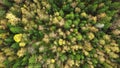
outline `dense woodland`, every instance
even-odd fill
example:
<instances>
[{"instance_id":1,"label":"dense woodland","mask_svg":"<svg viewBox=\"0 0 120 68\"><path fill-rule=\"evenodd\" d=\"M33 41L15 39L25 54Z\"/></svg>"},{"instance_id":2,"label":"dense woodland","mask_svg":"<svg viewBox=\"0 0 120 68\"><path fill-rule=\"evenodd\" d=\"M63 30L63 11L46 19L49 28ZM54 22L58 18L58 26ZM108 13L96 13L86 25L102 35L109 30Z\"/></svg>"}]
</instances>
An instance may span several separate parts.
<instances>
[{"instance_id":1,"label":"dense woodland","mask_svg":"<svg viewBox=\"0 0 120 68\"><path fill-rule=\"evenodd\" d=\"M0 68L120 68L120 0L0 0Z\"/></svg>"}]
</instances>

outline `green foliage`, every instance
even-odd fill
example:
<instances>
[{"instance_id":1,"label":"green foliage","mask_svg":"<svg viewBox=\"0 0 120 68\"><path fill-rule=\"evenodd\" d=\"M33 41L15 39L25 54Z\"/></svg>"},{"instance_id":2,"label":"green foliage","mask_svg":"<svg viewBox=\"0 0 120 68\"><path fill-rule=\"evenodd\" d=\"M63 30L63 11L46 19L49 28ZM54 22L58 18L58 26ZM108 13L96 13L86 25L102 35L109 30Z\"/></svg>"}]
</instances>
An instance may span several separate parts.
<instances>
[{"instance_id":1,"label":"green foliage","mask_svg":"<svg viewBox=\"0 0 120 68\"><path fill-rule=\"evenodd\" d=\"M20 62L16 62L13 66L13 68L15 68L19 67L21 63Z\"/></svg>"},{"instance_id":2,"label":"green foliage","mask_svg":"<svg viewBox=\"0 0 120 68\"><path fill-rule=\"evenodd\" d=\"M4 67L9 68L10 67L12 63L8 60L6 59L4 62L4 63L6 66Z\"/></svg>"},{"instance_id":3,"label":"green foliage","mask_svg":"<svg viewBox=\"0 0 120 68\"><path fill-rule=\"evenodd\" d=\"M107 63L103 63L104 68L114 68L112 66Z\"/></svg>"},{"instance_id":4,"label":"green foliage","mask_svg":"<svg viewBox=\"0 0 120 68\"><path fill-rule=\"evenodd\" d=\"M10 0L2 0L3 4L4 5L8 7L12 6L12 2L11 4Z\"/></svg>"},{"instance_id":5,"label":"green foliage","mask_svg":"<svg viewBox=\"0 0 120 68\"><path fill-rule=\"evenodd\" d=\"M7 38L4 40L4 41L9 44L13 42L13 40L12 36Z\"/></svg>"},{"instance_id":6,"label":"green foliage","mask_svg":"<svg viewBox=\"0 0 120 68\"><path fill-rule=\"evenodd\" d=\"M110 7L112 9L120 9L120 2L115 2L111 4Z\"/></svg>"},{"instance_id":7,"label":"green foliage","mask_svg":"<svg viewBox=\"0 0 120 68\"><path fill-rule=\"evenodd\" d=\"M80 21L80 19L77 19L73 21L73 24L77 26L79 25Z\"/></svg>"},{"instance_id":8,"label":"green foliage","mask_svg":"<svg viewBox=\"0 0 120 68\"><path fill-rule=\"evenodd\" d=\"M22 64L20 65L27 65L29 61L28 62L29 56L27 54L22 60Z\"/></svg>"},{"instance_id":9,"label":"green foliage","mask_svg":"<svg viewBox=\"0 0 120 68\"><path fill-rule=\"evenodd\" d=\"M67 56L65 55L61 55L60 58L61 61L65 61L67 58Z\"/></svg>"},{"instance_id":10,"label":"green foliage","mask_svg":"<svg viewBox=\"0 0 120 68\"><path fill-rule=\"evenodd\" d=\"M33 64L36 63L36 57L37 56L33 55L29 58L29 64Z\"/></svg>"},{"instance_id":11,"label":"green foliage","mask_svg":"<svg viewBox=\"0 0 120 68\"><path fill-rule=\"evenodd\" d=\"M19 50L19 46L18 43L13 43L11 46L12 48L17 50L18 48Z\"/></svg>"},{"instance_id":12,"label":"green foliage","mask_svg":"<svg viewBox=\"0 0 120 68\"><path fill-rule=\"evenodd\" d=\"M2 9L0 9L0 19L4 17L6 11Z\"/></svg>"},{"instance_id":13,"label":"green foliage","mask_svg":"<svg viewBox=\"0 0 120 68\"><path fill-rule=\"evenodd\" d=\"M96 12L98 5L96 4L90 4L92 5L88 5L88 8L87 6L86 10L89 14L91 12L92 13L96 13Z\"/></svg>"},{"instance_id":14,"label":"green foliage","mask_svg":"<svg viewBox=\"0 0 120 68\"><path fill-rule=\"evenodd\" d=\"M109 8L108 6L105 6L103 7L96 12L98 13L102 13L106 12Z\"/></svg>"},{"instance_id":15,"label":"green foliage","mask_svg":"<svg viewBox=\"0 0 120 68\"><path fill-rule=\"evenodd\" d=\"M14 26L12 27L10 27L10 31L13 33L22 33L23 32L23 28L22 27L18 27Z\"/></svg>"},{"instance_id":16,"label":"green foliage","mask_svg":"<svg viewBox=\"0 0 120 68\"><path fill-rule=\"evenodd\" d=\"M80 54L76 54L75 57L76 60L80 60L81 58Z\"/></svg>"},{"instance_id":17,"label":"green foliage","mask_svg":"<svg viewBox=\"0 0 120 68\"><path fill-rule=\"evenodd\" d=\"M114 29L119 31L114 32L114 30L110 30L114 20L117 20L113 17L118 13L120 4L119 2L115 2L111 0L32 0L2 0L0 2L2 6L0 10L0 36L2 41L0 41L0 59L2 60L0 63L0 68L26 68L24 67L31 68L43 68L47 67L56 68L66 67L71 68L89 68L93 66L95 68L116 68L115 64L116 65L118 65L120 61L119 58L119 53L120 53L119 49L120 45L119 34L118 35L120 28ZM17 21L15 20L19 18L19 22L10 22L9 24L9 21ZM19 42L15 43L15 37L16 35L16 40L20 41ZM19 38L20 35L22 35L22 39ZM8 15L9 19L6 18L6 15ZM111 54L115 54L113 58ZM3 67L2 66L2 62L3 64L4 62ZM54 19L56 23L54 23ZM108 63L107 61L109 61L109 65ZM43 18L44 20L40 19ZM105 61L103 62L100 61Z\"/></svg>"},{"instance_id":18,"label":"green foliage","mask_svg":"<svg viewBox=\"0 0 120 68\"><path fill-rule=\"evenodd\" d=\"M65 18L68 19L72 19L73 21L74 17L75 17L73 12L71 12L71 13L66 15Z\"/></svg>"},{"instance_id":19,"label":"green foliage","mask_svg":"<svg viewBox=\"0 0 120 68\"><path fill-rule=\"evenodd\" d=\"M66 12L71 12L69 11L74 10L69 6L71 5L67 4L63 6L62 9L62 10Z\"/></svg>"},{"instance_id":20,"label":"green foliage","mask_svg":"<svg viewBox=\"0 0 120 68\"><path fill-rule=\"evenodd\" d=\"M82 35L80 34L76 36L76 37L78 41L82 40Z\"/></svg>"},{"instance_id":21,"label":"green foliage","mask_svg":"<svg viewBox=\"0 0 120 68\"><path fill-rule=\"evenodd\" d=\"M80 9L85 9L85 3L83 2L79 2L78 7L82 8Z\"/></svg>"},{"instance_id":22,"label":"green foliage","mask_svg":"<svg viewBox=\"0 0 120 68\"><path fill-rule=\"evenodd\" d=\"M34 30L30 30L29 32L31 36L30 38L33 39L39 38L37 39L40 40L44 37L44 35L42 31Z\"/></svg>"},{"instance_id":23,"label":"green foliage","mask_svg":"<svg viewBox=\"0 0 120 68\"><path fill-rule=\"evenodd\" d=\"M70 28L72 24L72 20L67 20L65 23L64 27L65 29L69 29Z\"/></svg>"},{"instance_id":24,"label":"green foliage","mask_svg":"<svg viewBox=\"0 0 120 68\"><path fill-rule=\"evenodd\" d=\"M92 62L95 64L99 63L98 62L98 60L94 58L93 57Z\"/></svg>"},{"instance_id":25,"label":"green foliage","mask_svg":"<svg viewBox=\"0 0 120 68\"><path fill-rule=\"evenodd\" d=\"M85 63L86 64L82 65L82 68L89 68L91 66L89 64Z\"/></svg>"},{"instance_id":26,"label":"green foliage","mask_svg":"<svg viewBox=\"0 0 120 68\"><path fill-rule=\"evenodd\" d=\"M7 32L7 31L0 29L0 33L3 33Z\"/></svg>"},{"instance_id":27,"label":"green foliage","mask_svg":"<svg viewBox=\"0 0 120 68\"><path fill-rule=\"evenodd\" d=\"M63 10L61 10L59 11L60 15L61 16L62 16L63 18L64 14Z\"/></svg>"}]
</instances>

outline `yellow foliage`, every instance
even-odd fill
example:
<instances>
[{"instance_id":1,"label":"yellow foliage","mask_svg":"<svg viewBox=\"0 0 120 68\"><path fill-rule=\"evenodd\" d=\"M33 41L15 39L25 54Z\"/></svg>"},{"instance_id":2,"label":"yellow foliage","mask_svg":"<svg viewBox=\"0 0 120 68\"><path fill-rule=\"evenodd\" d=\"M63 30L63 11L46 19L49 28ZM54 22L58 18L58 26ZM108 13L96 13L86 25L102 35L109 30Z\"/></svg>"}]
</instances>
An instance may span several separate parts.
<instances>
[{"instance_id":1,"label":"yellow foliage","mask_svg":"<svg viewBox=\"0 0 120 68\"><path fill-rule=\"evenodd\" d=\"M53 59L51 59L51 63L55 63L55 60Z\"/></svg>"},{"instance_id":2,"label":"yellow foliage","mask_svg":"<svg viewBox=\"0 0 120 68\"><path fill-rule=\"evenodd\" d=\"M82 14L81 12L81 16L86 17L87 15L84 11Z\"/></svg>"},{"instance_id":3,"label":"yellow foliage","mask_svg":"<svg viewBox=\"0 0 120 68\"><path fill-rule=\"evenodd\" d=\"M88 38L91 40L95 38L93 37L95 37L93 33L88 33Z\"/></svg>"},{"instance_id":4,"label":"yellow foliage","mask_svg":"<svg viewBox=\"0 0 120 68\"><path fill-rule=\"evenodd\" d=\"M25 48L21 48L17 53L17 56L20 57L24 56L24 55L26 51L26 49Z\"/></svg>"},{"instance_id":5,"label":"yellow foliage","mask_svg":"<svg viewBox=\"0 0 120 68\"><path fill-rule=\"evenodd\" d=\"M23 47L27 44L24 42L20 42L19 45L21 47Z\"/></svg>"},{"instance_id":6,"label":"yellow foliage","mask_svg":"<svg viewBox=\"0 0 120 68\"><path fill-rule=\"evenodd\" d=\"M14 38L15 42L20 42L22 38L22 34L18 34L14 35L13 40Z\"/></svg>"},{"instance_id":7,"label":"yellow foliage","mask_svg":"<svg viewBox=\"0 0 120 68\"><path fill-rule=\"evenodd\" d=\"M65 43L66 42L62 39L59 39L58 43L60 44L58 45L64 45Z\"/></svg>"}]
</instances>

